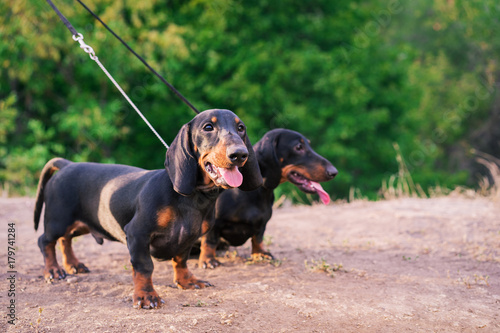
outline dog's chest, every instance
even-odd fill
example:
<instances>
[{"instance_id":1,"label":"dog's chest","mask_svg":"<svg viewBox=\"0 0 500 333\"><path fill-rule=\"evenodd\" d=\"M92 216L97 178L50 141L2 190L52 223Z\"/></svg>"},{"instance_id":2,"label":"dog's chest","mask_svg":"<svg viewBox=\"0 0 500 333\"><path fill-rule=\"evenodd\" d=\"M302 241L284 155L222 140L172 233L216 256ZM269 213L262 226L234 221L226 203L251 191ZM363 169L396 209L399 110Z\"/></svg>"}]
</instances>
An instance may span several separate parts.
<instances>
[{"instance_id":1,"label":"dog's chest","mask_svg":"<svg viewBox=\"0 0 500 333\"><path fill-rule=\"evenodd\" d=\"M178 217L176 221L172 221L171 225L165 228L160 228L151 235L150 246L151 255L158 259L165 260L170 259L189 250L194 243L202 234L202 219L201 215L196 214L187 219Z\"/></svg>"},{"instance_id":2,"label":"dog's chest","mask_svg":"<svg viewBox=\"0 0 500 333\"><path fill-rule=\"evenodd\" d=\"M211 228L214 221L210 216L216 199L214 196L208 197L203 195L190 198L189 202L180 202L177 206L163 208L158 220L159 224L156 230L151 236L150 249L153 256L158 259L169 259L177 255L187 252L198 239L207 229Z\"/></svg>"}]
</instances>

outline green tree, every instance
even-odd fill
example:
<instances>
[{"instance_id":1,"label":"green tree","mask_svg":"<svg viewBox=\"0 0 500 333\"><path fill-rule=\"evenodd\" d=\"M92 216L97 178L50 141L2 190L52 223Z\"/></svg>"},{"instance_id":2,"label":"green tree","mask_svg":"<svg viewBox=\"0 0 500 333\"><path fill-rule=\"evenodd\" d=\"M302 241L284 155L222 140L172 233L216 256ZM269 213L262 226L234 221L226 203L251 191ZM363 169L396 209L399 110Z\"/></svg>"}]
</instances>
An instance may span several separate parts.
<instances>
[{"instance_id":1,"label":"green tree","mask_svg":"<svg viewBox=\"0 0 500 333\"><path fill-rule=\"evenodd\" d=\"M466 183L470 148L490 147L485 152L498 153L498 108L494 108L500 43L494 32L499 28L498 17L499 9L494 0L474 1L331 1L251 1L223 0L159 1L122 1L99 0L87 3L96 13L199 109L227 108L236 112L247 124L251 141L256 142L268 129L286 127L303 133L310 139L314 148L338 167L339 177L324 187L336 197L347 197L351 188L360 189L361 193L374 198L383 180L396 173L398 166L393 145L397 142L415 180L425 188L438 184L450 186ZM162 168L165 149L95 64L71 38L70 34L47 4L38 0L8 1L0 2L0 111L0 182L19 194L34 191L39 171L47 160L57 155L77 161L115 162L149 168ZM76 2L58 1L57 5L95 51L100 60L123 87L167 142L171 142L182 124L190 120L194 114ZM290 192L291 186L281 191Z\"/></svg>"}]
</instances>

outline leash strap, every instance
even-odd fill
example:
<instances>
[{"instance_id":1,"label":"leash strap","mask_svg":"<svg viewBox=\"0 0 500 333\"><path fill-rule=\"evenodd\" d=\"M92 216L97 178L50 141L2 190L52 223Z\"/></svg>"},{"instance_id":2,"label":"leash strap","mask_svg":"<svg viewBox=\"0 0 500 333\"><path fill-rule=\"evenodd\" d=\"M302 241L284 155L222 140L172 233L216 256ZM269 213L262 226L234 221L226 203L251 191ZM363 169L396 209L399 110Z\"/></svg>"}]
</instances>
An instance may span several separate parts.
<instances>
[{"instance_id":1,"label":"leash strap","mask_svg":"<svg viewBox=\"0 0 500 333\"><path fill-rule=\"evenodd\" d=\"M165 147L168 149L169 147L142 113L132 101L121 87L103 65L95 54L93 48L86 44L83 40L83 35L77 32L75 28L71 24L50 0L46 0L56 13L68 29L72 34L72 38L79 43L81 48L88 54L90 58L97 63L97 64L119 91L136 112L142 119Z\"/></svg>"},{"instance_id":2,"label":"leash strap","mask_svg":"<svg viewBox=\"0 0 500 333\"><path fill-rule=\"evenodd\" d=\"M61 20L70 31L72 34L73 35L77 35L78 33L76 30L66 18L58 9L53 3L52 1L48 0L47 1L52 8L54 10Z\"/></svg>"}]
</instances>

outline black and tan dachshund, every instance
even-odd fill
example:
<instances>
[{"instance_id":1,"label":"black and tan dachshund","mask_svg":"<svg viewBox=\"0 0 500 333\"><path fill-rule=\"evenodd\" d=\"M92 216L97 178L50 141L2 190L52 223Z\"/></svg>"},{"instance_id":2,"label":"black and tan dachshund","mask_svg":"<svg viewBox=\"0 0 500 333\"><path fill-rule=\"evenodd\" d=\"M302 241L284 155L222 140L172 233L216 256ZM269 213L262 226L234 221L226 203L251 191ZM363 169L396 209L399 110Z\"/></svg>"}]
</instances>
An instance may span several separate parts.
<instances>
[{"instance_id":1,"label":"black and tan dachshund","mask_svg":"<svg viewBox=\"0 0 500 333\"><path fill-rule=\"evenodd\" d=\"M126 243L131 257L134 287L133 300L134 306L141 308L156 308L163 302L153 287L152 276L154 266L151 256L160 260L172 259L174 271L174 281L179 288L188 289L203 288L211 284L197 279L187 268L186 262L193 243L211 228L209 215L213 213L213 208L221 188L225 189L238 187L243 190L254 190L263 183L252 147L247 136L245 124L230 110L208 110L199 114L181 128L166 154L165 169L145 170L131 166L91 163L74 163L61 158L54 158L46 164L40 176L34 218L36 230L39 223L42 207L45 202L44 234L39 237L38 243L45 261L44 276L49 281L65 278L67 273L73 274L88 272L88 268L74 256L71 245L72 238L90 232L99 244L105 239ZM58 265L55 249L58 239L63 255L63 269Z\"/></svg>"},{"instance_id":2,"label":"black and tan dachshund","mask_svg":"<svg viewBox=\"0 0 500 333\"><path fill-rule=\"evenodd\" d=\"M265 256L272 258L271 254L265 251L262 244L267 223L271 217L274 198L274 190L280 184L287 181L291 182L304 192L318 194L323 203L328 204L330 200L329 195L324 191L319 183L333 179L338 173L337 169L327 160L315 152L311 147L308 139L299 133L294 131L283 129L277 129L267 132L254 148L264 182L263 186L253 191L244 192L237 189L232 189L224 191L217 200L215 210L215 223L213 228L205 235L201 239L199 266L205 268L214 268L221 264L216 258L216 250L221 238L231 246L242 246L250 237L252 244L252 256Z\"/></svg>"}]
</instances>

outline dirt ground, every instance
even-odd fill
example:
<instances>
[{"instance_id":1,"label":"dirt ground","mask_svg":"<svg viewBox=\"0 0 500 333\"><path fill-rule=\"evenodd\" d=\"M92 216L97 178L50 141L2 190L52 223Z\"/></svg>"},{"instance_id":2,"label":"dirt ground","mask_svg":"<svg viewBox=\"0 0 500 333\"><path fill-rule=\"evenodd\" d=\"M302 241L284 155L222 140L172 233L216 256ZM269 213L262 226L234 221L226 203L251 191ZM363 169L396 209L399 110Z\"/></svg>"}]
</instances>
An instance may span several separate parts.
<instances>
[{"instance_id":1,"label":"dirt ground","mask_svg":"<svg viewBox=\"0 0 500 333\"><path fill-rule=\"evenodd\" d=\"M269 249L279 260L269 263L248 263L245 258L251 253L249 244L221 254L223 266L214 270L198 269L196 259L191 259L188 264L196 276L212 283L214 287L192 291L173 288L172 268L170 262L155 262L154 285L167 304L156 310L139 310L132 307L132 278L128 252L125 245L106 241L99 246L89 234L75 241L75 254L90 268L91 273L71 276L52 285L45 283L41 276L42 260L36 241L42 230L34 232L32 215L34 200L25 198L0 199L1 244L0 259L3 268L0 276L1 332L205 332L500 332L500 203L484 198L443 197L432 199L404 199L374 202L334 203L327 206L315 205L283 208L276 210L268 226L266 242ZM10 289L6 234L8 223L15 223L16 246L15 259L15 298L7 296ZM8 306L11 299L16 300L15 325L8 324Z\"/></svg>"}]
</instances>

